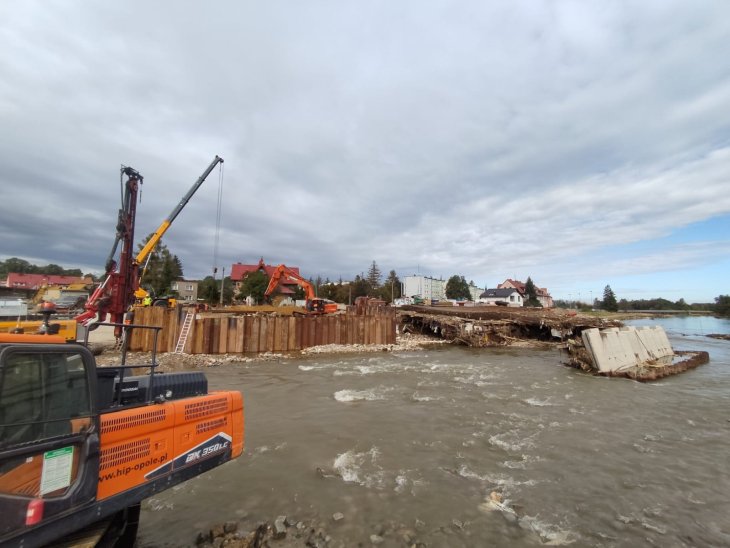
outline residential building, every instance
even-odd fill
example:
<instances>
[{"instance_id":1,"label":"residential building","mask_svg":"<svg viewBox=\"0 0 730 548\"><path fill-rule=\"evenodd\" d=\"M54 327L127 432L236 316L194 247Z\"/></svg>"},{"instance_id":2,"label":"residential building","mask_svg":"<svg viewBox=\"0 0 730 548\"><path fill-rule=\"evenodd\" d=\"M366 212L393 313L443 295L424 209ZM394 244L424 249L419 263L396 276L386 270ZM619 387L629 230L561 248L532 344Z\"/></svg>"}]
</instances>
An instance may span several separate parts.
<instances>
[{"instance_id":1,"label":"residential building","mask_svg":"<svg viewBox=\"0 0 730 548\"><path fill-rule=\"evenodd\" d=\"M428 303L433 300L441 301L446 299L445 289L446 281L425 276L414 275L405 277L403 283L403 295L409 297L417 296L423 299Z\"/></svg>"},{"instance_id":2,"label":"residential building","mask_svg":"<svg viewBox=\"0 0 730 548\"><path fill-rule=\"evenodd\" d=\"M549 308L554 306L553 300L547 288L541 288L535 284L536 294L538 300L544 308ZM521 281L510 279L506 279L503 283L499 284L497 288L513 288L520 292L523 298L526 298L525 289L525 283Z\"/></svg>"},{"instance_id":3,"label":"residential building","mask_svg":"<svg viewBox=\"0 0 730 548\"><path fill-rule=\"evenodd\" d=\"M198 287L199 281L195 280L189 280L179 279L171 283L171 289L178 293L178 300L187 303L197 303L198 295Z\"/></svg>"},{"instance_id":4,"label":"residential building","mask_svg":"<svg viewBox=\"0 0 730 548\"><path fill-rule=\"evenodd\" d=\"M511 286L507 288L486 289L478 298L478 302L490 305L496 305L500 303L505 304L510 307L523 307L523 298L519 291Z\"/></svg>"},{"instance_id":5,"label":"residential building","mask_svg":"<svg viewBox=\"0 0 730 548\"><path fill-rule=\"evenodd\" d=\"M403 284L403 289L402 296L407 297L417 296L427 301L433 300L442 301L447 300L446 293L446 288L447 280L439 279L423 276L414 275L405 277ZM469 289L472 301L476 302L480 294L485 290L469 283Z\"/></svg>"},{"instance_id":6,"label":"residential building","mask_svg":"<svg viewBox=\"0 0 730 548\"><path fill-rule=\"evenodd\" d=\"M469 285L469 289L472 301L477 302L480 296L486 289L487 288L480 288L470 283Z\"/></svg>"}]
</instances>

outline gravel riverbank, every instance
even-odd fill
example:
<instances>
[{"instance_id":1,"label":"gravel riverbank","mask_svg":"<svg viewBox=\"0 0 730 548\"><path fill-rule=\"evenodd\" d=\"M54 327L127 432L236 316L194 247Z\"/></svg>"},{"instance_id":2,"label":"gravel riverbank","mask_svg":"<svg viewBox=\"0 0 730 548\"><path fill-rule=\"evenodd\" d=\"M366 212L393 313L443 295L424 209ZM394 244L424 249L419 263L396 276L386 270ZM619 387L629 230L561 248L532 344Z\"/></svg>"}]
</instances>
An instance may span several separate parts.
<instances>
[{"instance_id":1,"label":"gravel riverbank","mask_svg":"<svg viewBox=\"0 0 730 548\"><path fill-rule=\"evenodd\" d=\"M448 344L449 341L417 334L406 334L398 336L396 344L386 345L326 345L308 348L300 352L283 354L275 353L266 353L250 356L239 354L187 354L161 353L157 355L157 361L159 365L158 371L175 371L188 369L212 367L234 362L275 361L284 358L293 358L317 354L377 353L382 352L406 352L430 346ZM98 366L114 366L121 364L121 356L118 350L114 350L113 343L97 349L101 352L96 357ZM127 354L127 364L149 364L152 358L151 353L142 353L132 352Z\"/></svg>"}]
</instances>

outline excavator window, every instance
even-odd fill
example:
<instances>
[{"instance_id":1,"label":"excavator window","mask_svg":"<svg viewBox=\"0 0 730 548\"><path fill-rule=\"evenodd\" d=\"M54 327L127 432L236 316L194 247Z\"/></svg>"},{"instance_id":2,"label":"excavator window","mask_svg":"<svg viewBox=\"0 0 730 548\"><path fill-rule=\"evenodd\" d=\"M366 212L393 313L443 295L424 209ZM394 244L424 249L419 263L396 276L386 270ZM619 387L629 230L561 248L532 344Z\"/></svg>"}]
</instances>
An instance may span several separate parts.
<instances>
[{"instance_id":1,"label":"excavator window","mask_svg":"<svg viewBox=\"0 0 730 548\"><path fill-rule=\"evenodd\" d=\"M0 372L0 448L6 448L72 434L79 423L91 423L80 419L89 418L92 414L88 377L82 356L75 352L18 351L4 354Z\"/></svg>"}]
</instances>

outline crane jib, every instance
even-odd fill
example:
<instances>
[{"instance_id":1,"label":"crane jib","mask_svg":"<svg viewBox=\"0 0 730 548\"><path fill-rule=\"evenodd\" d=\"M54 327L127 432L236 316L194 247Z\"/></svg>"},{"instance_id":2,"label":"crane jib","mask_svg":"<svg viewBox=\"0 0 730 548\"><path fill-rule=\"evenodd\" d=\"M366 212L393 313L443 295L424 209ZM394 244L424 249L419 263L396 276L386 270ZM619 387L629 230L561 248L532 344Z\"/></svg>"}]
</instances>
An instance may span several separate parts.
<instances>
[{"instance_id":1,"label":"crane jib","mask_svg":"<svg viewBox=\"0 0 730 548\"><path fill-rule=\"evenodd\" d=\"M220 163L223 163L223 159L216 155L214 159L202 174L192 186L187 193L169 215L162 223L155 232L144 247L138 254L136 258L137 264L140 264L155 247L175 219L215 167Z\"/></svg>"}]
</instances>

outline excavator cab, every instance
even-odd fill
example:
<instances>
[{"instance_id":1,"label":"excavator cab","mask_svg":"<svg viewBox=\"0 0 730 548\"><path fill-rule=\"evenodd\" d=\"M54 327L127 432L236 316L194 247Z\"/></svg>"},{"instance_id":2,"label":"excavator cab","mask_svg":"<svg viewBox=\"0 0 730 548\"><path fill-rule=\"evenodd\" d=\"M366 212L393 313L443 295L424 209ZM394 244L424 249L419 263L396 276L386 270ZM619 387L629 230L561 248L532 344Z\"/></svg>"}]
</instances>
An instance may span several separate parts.
<instances>
[{"instance_id":1,"label":"excavator cab","mask_svg":"<svg viewBox=\"0 0 730 548\"><path fill-rule=\"evenodd\" d=\"M65 344L0 344L0 516L0 542L16 533L31 529L42 522L53 522L93 502L96 498L100 445L99 414L94 401L95 362L93 356L84 346ZM38 541L47 542L51 538L42 534Z\"/></svg>"},{"instance_id":2,"label":"excavator cab","mask_svg":"<svg viewBox=\"0 0 730 548\"><path fill-rule=\"evenodd\" d=\"M242 455L244 430L243 399L238 391L209 391L203 372L156 373L156 350L150 364L128 365L124 349L121 366L97 368L94 357L85 344L65 343L62 336L0 333L0 521L0 546L44 546L88 526L96 528L101 521L107 524L106 533L134 539L141 500ZM155 342L160 327L123 324L123 340L127 340L133 329L153 329ZM142 368L147 374L133 374Z\"/></svg>"}]
</instances>

